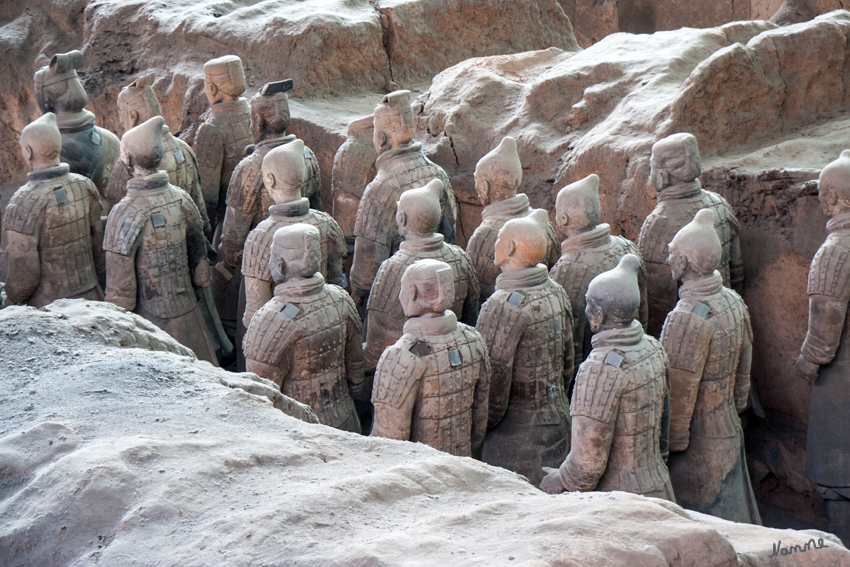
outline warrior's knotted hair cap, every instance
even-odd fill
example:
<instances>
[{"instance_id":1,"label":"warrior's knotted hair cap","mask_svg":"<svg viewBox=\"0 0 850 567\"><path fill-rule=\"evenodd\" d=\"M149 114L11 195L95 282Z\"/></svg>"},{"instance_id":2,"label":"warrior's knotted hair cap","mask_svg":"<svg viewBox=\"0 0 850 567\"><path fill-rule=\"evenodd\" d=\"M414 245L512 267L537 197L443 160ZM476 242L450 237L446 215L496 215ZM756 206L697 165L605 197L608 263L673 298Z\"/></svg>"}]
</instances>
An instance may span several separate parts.
<instances>
[{"instance_id":1,"label":"warrior's knotted hair cap","mask_svg":"<svg viewBox=\"0 0 850 567\"><path fill-rule=\"evenodd\" d=\"M517 254L531 266L544 262L547 248L547 235L548 213L543 209L535 209L525 217L515 218L507 221L497 234L499 239L508 239L514 242Z\"/></svg>"},{"instance_id":2,"label":"warrior's knotted hair cap","mask_svg":"<svg viewBox=\"0 0 850 567\"><path fill-rule=\"evenodd\" d=\"M442 215L440 200L444 190L443 182L438 179L433 179L423 187L409 190L402 193L397 204L398 211L404 214L410 227L419 234L430 234L436 231L439 226Z\"/></svg>"},{"instance_id":3,"label":"warrior's knotted hair cap","mask_svg":"<svg viewBox=\"0 0 850 567\"><path fill-rule=\"evenodd\" d=\"M21 131L20 142L21 147L30 146L35 154L45 158L54 158L60 153L62 142L55 115L52 113L48 112L30 123Z\"/></svg>"},{"instance_id":4,"label":"warrior's knotted hair cap","mask_svg":"<svg viewBox=\"0 0 850 567\"><path fill-rule=\"evenodd\" d=\"M640 268L640 260L634 254L626 254L620 260L616 267L597 276L589 283L586 299L602 309L609 316L617 320L627 322L635 318L640 304L640 293L638 283L638 272Z\"/></svg>"},{"instance_id":5,"label":"warrior's knotted hair cap","mask_svg":"<svg viewBox=\"0 0 850 567\"><path fill-rule=\"evenodd\" d=\"M163 157L162 130L164 119L160 116L155 116L124 133L120 142L120 149L122 160L127 164L134 164L147 169L153 169L158 167Z\"/></svg>"},{"instance_id":6,"label":"warrior's knotted hair cap","mask_svg":"<svg viewBox=\"0 0 850 567\"><path fill-rule=\"evenodd\" d=\"M556 212L565 213L570 216L579 215L586 217L589 223L595 226L599 219L601 208L599 194L599 177L595 174L591 174L586 177L562 188L556 198Z\"/></svg>"},{"instance_id":7,"label":"warrior's knotted hair cap","mask_svg":"<svg viewBox=\"0 0 850 567\"><path fill-rule=\"evenodd\" d=\"M715 225L717 218L715 213L710 209L700 209L692 221L680 229L669 244L669 249L683 254L691 265L701 274L710 274L720 265L722 250L721 242L716 230Z\"/></svg>"},{"instance_id":8,"label":"warrior's knotted hair cap","mask_svg":"<svg viewBox=\"0 0 850 567\"><path fill-rule=\"evenodd\" d=\"M203 67L205 76L227 95L236 97L242 94L246 87L246 80L241 59L235 55L227 55L207 61Z\"/></svg>"},{"instance_id":9,"label":"warrior's knotted hair cap","mask_svg":"<svg viewBox=\"0 0 850 567\"><path fill-rule=\"evenodd\" d=\"M697 140L691 133L677 133L660 140L653 145L651 158L653 166L669 173L671 177L680 182L690 182L696 179L701 173L701 160Z\"/></svg>"},{"instance_id":10,"label":"warrior's knotted hair cap","mask_svg":"<svg viewBox=\"0 0 850 567\"><path fill-rule=\"evenodd\" d=\"M155 73L149 73L139 78L138 78L123 88L120 92L117 99L119 111L144 109L144 113L140 112L140 116L160 116L162 113L161 106L153 91L152 86L155 79Z\"/></svg>"},{"instance_id":11,"label":"warrior's knotted hair cap","mask_svg":"<svg viewBox=\"0 0 850 567\"><path fill-rule=\"evenodd\" d=\"M402 276L402 284L409 282L414 284L423 294L437 298L437 302L431 308L436 312L441 312L450 308L454 298L454 276L451 268L447 263L433 259L421 259L408 266Z\"/></svg>"},{"instance_id":12,"label":"warrior's knotted hair cap","mask_svg":"<svg viewBox=\"0 0 850 567\"><path fill-rule=\"evenodd\" d=\"M48 65L42 67L35 72L34 79L34 87L36 95L37 104L43 113L47 110L44 106L44 88L48 86L78 77L76 70L82 68L84 64L82 53L78 50L74 50L67 53L59 54L55 54L51 59Z\"/></svg>"},{"instance_id":13,"label":"warrior's knotted hair cap","mask_svg":"<svg viewBox=\"0 0 850 567\"><path fill-rule=\"evenodd\" d=\"M516 140L512 137L506 136L501 141L498 146L480 159L475 167L475 174L486 179L489 183L510 193L515 194L522 180L522 165L518 153Z\"/></svg>"},{"instance_id":14,"label":"warrior's knotted hair cap","mask_svg":"<svg viewBox=\"0 0 850 567\"><path fill-rule=\"evenodd\" d=\"M262 168L264 179L268 180L268 174L273 174L276 180L291 187L301 187L306 177L306 165L304 157L304 144L302 140L296 139L285 144L275 147L266 154L262 163Z\"/></svg>"}]
</instances>

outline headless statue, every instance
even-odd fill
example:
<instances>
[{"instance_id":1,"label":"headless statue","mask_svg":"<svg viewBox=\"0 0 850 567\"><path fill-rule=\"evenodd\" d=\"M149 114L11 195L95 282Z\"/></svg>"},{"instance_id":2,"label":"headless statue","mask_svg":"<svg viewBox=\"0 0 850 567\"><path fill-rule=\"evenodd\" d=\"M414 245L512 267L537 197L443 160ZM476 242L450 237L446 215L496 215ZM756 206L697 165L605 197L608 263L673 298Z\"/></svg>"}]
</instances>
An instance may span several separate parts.
<instances>
[{"instance_id":1,"label":"headless statue","mask_svg":"<svg viewBox=\"0 0 850 567\"><path fill-rule=\"evenodd\" d=\"M321 234L315 226L299 223L282 227L273 234L269 264L275 284L274 295L255 315L248 329L244 342L247 370L275 382L284 394L311 407L321 423L342 430L360 433L361 429L352 398L369 398L364 386L361 323L352 300L342 288L327 284L319 271Z\"/></svg>"},{"instance_id":2,"label":"headless statue","mask_svg":"<svg viewBox=\"0 0 850 567\"><path fill-rule=\"evenodd\" d=\"M474 328L458 322L454 313L448 309L454 301L454 274L449 264L433 259L421 259L407 267L402 277L399 298L407 320L404 325L404 335L381 356L375 377L372 395L375 412L372 436L419 442L454 455L469 456L480 446L486 432L490 370L485 341Z\"/></svg>"},{"instance_id":3,"label":"headless statue","mask_svg":"<svg viewBox=\"0 0 850 567\"><path fill-rule=\"evenodd\" d=\"M475 189L484 208L481 213L482 223L476 228L467 245L467 250L475 266L481 289L481 299L482 303L493 294L496 279L500 272L494 261L495 244L499 231L509 219L526 217L532 212L527 195L516 192L522 180L522 168L515 139L511 137L505 137L496 148L479 160L474 171ZM547 250L544 262L550 269L558 259L558 239L550 222L546 227L547 239Z\"/></svg>"},{"instance_id":4,"label":"headless statue","mask_svg":"<svg viewBox=\"0 0 850 567\"><path fill-rule=\"evenodd\" d=\"M669 474L662 457L662 447L667 445L667 430L662 425L669 366L665 352L658 341L645 333L636 318L640 303L638 280L640 261L636 256L627 253L616 267L594 278L589 285L586 297L586 314L594 335L592 339L593 350L578 371L570 409L572 420L572 446L568 456L558 469L545 468L546 476L540 484L541 489L551 494L567 491L623 491L675 501Z\"/></svg>"},{"instance_id":5,"label":"headless statue","mask_svg":"<svg viewBox=\"0 0 850 567\"><path fill-rule=\"evenodd\" d=\"M52 112L56 115L56 119L62 138L61 161L68 164L71 172L85 176L93 181L101 196L105 195L113 165L119 156L120 143L116 135L106 129L95 126L95 116L84 108L87 103L87 95L75 70L83 68L83 58L80 51L75 50L67 53L54 55L48 65L37 70L34 77L36 101L42 113Z\"/></svg>"},{"instance_id":6,"label":"headless statue","mask_svg":"<svg viewBox=\"0 0 850 567\"><path fill-rule=\"evenodd\" d=\"M439 179L443 183L444 193L441 199L442 217L439 232L444 235L446 243L454 244L456 240L456 204L450 182L444 170L423 156L421 144L413 142L414 118L409 91L394 91L385 96L375 110L373 143L378 154L376 163L377 171L375 178L366 188L358 206L354 229L355 249L351 273L352 296L359 309L364 309L376 274L382 262L390 257L399 247L402 238L397 232L395 219L397 202L401 194L409 189L422 187L433 179Z\"/></svg>"},{"instance_id":7,"label":"headless statue","mask_svg":"<svg viewBox=\"0 0 850 567\"><path fill-rule=\"evenodd\" d=\"M216 351L220 348L228 350L216 328L217 315L206 292L210 282L203 227L199 211L187 193L169 183L167 173L158 169L163 155L162 134L163 118L156 116L126 132L121 141L122 160L133 171L133 178L127 182L127 194L113 208L108 218L104 242L107 276L106 300L138 314L167 332L179 342L192 350L199 359L218 365Z\"/></svg>"},{"instance_id":8,"label":"headless statue","mask_svg":"<svg viewBox=\"0 0 850 567\"><path fill-rule=\"evenodd\" d=\"M25 127L21 133L20 144L23 156L30 170L27 183L15 192L5 210L3 224L8 254L9 269L5 289L5 305L28 305L39 308L61 298L103 299L102 284L105 274L100 195L91 179L70 172L68 164L60 163L62 139L54 114L48 112Z\"/></svg>"},{"instance_id":9,"label":"headless statue","mask_svg":"<svg viewBox=\"0 0 850 567\"><path fill-rule=\"evenodd\" d=\"M206 232L210 227L202 192L198 165L195 153L187 143L172 135L168 126L164 124L162 130L163 158L159 168L168 174L169 183L186 191L198 207ZM118 96L119 117L125 131L129 130L153 117L162 115L161 107L151 86L155 78L154 74L150 73L134 81L122 89ZM126 195L126 184L132 177L132 170L119 158L113 166L105 198L112 207Z\"/></svg>"},{"instance_id":10,"label":"headless statue","mask_svg":"<svg viewBox=\"0 0 850 567\"><path fill-rule=\"evenodd\" d=\"M693 220L679 231L669 245L670 254L668 261L674 279L682 282L676 307L667 316L660 339L670 362L670 426L668 467L678 501L683 507L737 522L761 524L760 518L747 467L742 428L738 413L747 409L752 353L752 332L747 308L738 294L724 287L717 268L721 262L722 245L715 229L715 214L709 209L701 209Z\"/></svg>"},{"instance_id":11,"label":"headless statue","mask_svg":"<svg viewBox=\"0 0 850 567\"><path fill-rule=\"evenodd\" d=\"M647 290L649 315L648 332L658 338L666 315L673 309L677 300L677 282L671 278L667 263L668 252L667 245L681 228L691 221L698 210L710 207L716 214L716 228L723 247L721 263L718 269L723 279L723 284L740 292L743 285L744 276L739 237L739 223L727 201L715 193L703 190L698 179L701 172L701 162L696 138L690 134L678 133L656 142L652 147L650 181L658 193L656 207L645 220L639 235L638 246L647 267Z\"/></svg>"},{"instance_id":12,"label":"headless statue","mask_svg":"<svg viewBox=\"0 0 850 567\"><path fill-rule=\"evenodd\" d=\"M818 181L819 200L827 217L827 238L812 260L808 281L809 310L807 335L795 364L799 376L812 384L806 454L806 476L818 485L818 492L825 502L829 531L841 538L845 544L850 544L850 422L850 391L847 386L847 378L850 374L850 318L846 315L850 299L850 183L850 151L844 150L838 159L823 168Z\"/></svg>"},{"instance_id":13,"label":"headless statue","mask_svg":"<svg viewBox=\"0 0 850 567\"><path fill-rule=\"evenodd\" d=\"M560 246L561 256L550 271L549 277L564 288L570 300L573 311L573 336L575 348L575 368L587 358L592 348L591 343L592 332L585 314L585 297L590 281L599 274L614 268L625 254L633 254L640 259L637 246L622 236L611 236L608 223L599 224L600 215L599 178L596 173L562 188L556 197L556 223L566 238ZM638 279L641 297L638 319L645 329L647 321L646 271L642 259Z\"/></svg>"},{"instance_id":14,"label":"headless statue","mask_svg":"<svg viewBox=\"0 0 850 567\"><path fill-rule=\"evenodd\" d=\"M542 479L541 467L559 465L567 455L570 445L569 399L567 395L573 376L572 314L569 300L563 288L550 279L544 263L547 251L546 227L549 221L545 209L535 209L530 215L507 221L499 232L495 245L495 264L503 272L496 280L494 292L481 308L477 325L488 346L492 369L488 425L489 430L483 445L482 461L525 475L535 486Z\"/></svg>"},{"instance_id":15,"label":"headless statue","mask_svg":"<svg viewBox=\"0 0 850 567\"><path fill-rule=\"evenodd\" d=\"M460 321L468 325L474 325L478 315L480 293L474 268L468 255L458 246L445 243L443 235L436 233L441 219L440 197L443 193L442 181L435 179L422 188L405 191L399 198L396 217L399 233L404 239L398 251L381 265L376 276L368 302L367 330L365 347L366 373L373 373L384 350L394 344L402 335L407 318L398 299L403 275L408 266L421 259L432 259L444 262L452 269L454 296L449 307Z\"/></svg>"}]
</instances>

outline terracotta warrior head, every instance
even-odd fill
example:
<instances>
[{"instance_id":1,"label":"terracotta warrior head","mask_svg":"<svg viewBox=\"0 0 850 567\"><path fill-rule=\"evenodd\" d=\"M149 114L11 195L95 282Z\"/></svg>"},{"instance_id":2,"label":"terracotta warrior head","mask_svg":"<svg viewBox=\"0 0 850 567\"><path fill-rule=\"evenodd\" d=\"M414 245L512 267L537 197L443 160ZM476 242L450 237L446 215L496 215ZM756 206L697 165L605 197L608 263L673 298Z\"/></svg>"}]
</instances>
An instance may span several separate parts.
<instances>
[{"instance_id":1,"label":"terracotta warrior head","mask_svg":"<svg viewBox=\"0 0 850 567\"><path fill-rule=\"evenodd\" d=\"M23 157L31 172L59 165L62 142L55 115L49 112L27 125L21 132L20 145Z\"/></svg>"},{"instance_id":2,"label":"terracotta warrior head","mask_svg":"<svg viewBox=\"0 0 850 567\"><path fill-rule=\"evenodd\" d=\"M535 266L545 261L547 250L547 241L546 230L549 217L544 209L535 209L526 217L512 219L506 222L499 232L495 246L495 265L500 268L502 272L510 272Z\"/></svg>"},{"instance_id":3,"label":"terracotta warrior head","mask_svg":"<svg viewBox=\"0 0 850 567\"><path fill-rule=\"evenodd\" d=\"M241 59L234 55L227 55L208 61L204 65L205 94L211 106L217 103L235 101L243 94L247 85Z\"/></svg>"},{"instance_id":4,"label":"terracotta warrior head","mask_svg":"<svg viewBox=\"0 0 850 567\"><path fill-rule=\"evenodd\" d=\"M319 271L321 258L320 245L320 232L316 227L302 223L297 223L279 228L274 234L271 246L269 265L271 275L276 285L293 279L311 278Z\"/></svg>"},{"instance_id":5,"label":"terracotta warrior head","mask_svg":"<svg viewBox=\"0 0 850 567\"><path fill-rule=\"evenodd\" d=\"M586 315L591 328L594 333L608 329L628 327L636 317L640 303L640 293L638 285L638 272L640 268L640 261L634 254L625 254L616 267L595 277L590 283L586 295Z\"/></svg>"},{"instance_id":6,"label":"terracotta warrior head","mask_svg":"<svg viewBox=\"0 0 850 567\"><path fill-rule=\"evenodd\" d=\"M283 203L293 201L301 198L301 188L306 179L307 171L304 156L304 146L303 141L297 139L272 149L265 155L262 165L263 180L266 188L276 203Z\"/></svg>"},{"instance_id":7,"label":"terracotta warrior head","mask_svg":"<svg viewBox=\"0 0 850 567\"><path fill-rule=\"evenodd\" d=\"M118 96L118 103L119 117L125 130L131 129L155 116L161 116L162 112L160 104L155 95L151 86L155 79L155 73L150 73L135 80L121 90Z\"/></svg>"},{"instance_id":8,"label":"terracotta warrior head","mask_svg":"<svg viewBox=\"0 0 850 567\"><path fill-rule=\"evenodd\" d=\"M819 198L825 214L828 218L850 211L850 150L843 150L838 159L827 165L820 174L818 181Z\"/></svg>"},{"instance_id":9,"label":"terracotta warrior head","mask_svg":"<svg viewBox=\"0 0 850 567\"><path fill-rule=\"evenodd\" d=\"M559 191L556 200L556 222L562 233L567 237L595 228L599 222L601 209L599 195L599 177L594 173L582 179L566 186Z\"/></svg>"},{"instance_id":10,"label":"terracotta warrior head","mask_svg":"<svg viewBox=\"0 0 850 567\"><path fill-rule=\"evenodd\" d=\"M121 159L133 172L134 177L150 175L157 172L164 153L162 138L162 128L165 120L160 116L155 116L126 132L121 139L120 145Z\"/></svg>"},{"instance_id":11,"label":"terracotta warrior head","mask_svg":"<svg viewBox=\"0 0 850 567\"><path fill-rule=\"evenodd\" d=\"M475 188L482 205L486 206L490 204L514 197L522 179L522 166L519 158L516 141L513 137L508 136L503 138L498 146L479 160L474 171L474 178Z\"/></svg>"},{"instance_id":12,"label":"terracotta warrior head","mask_svg":"<svg viewBox=\"0 0 850 567\"><path fill-rule=\"evenodd\" d=\"M34 77L36 101L42 113L51 112L81 112L87 103L87 96L78 76L76 70L83 67L83 57L80 51L75 50L67 53L54 55L47 66L42 67L36 72Z\"/></svg>"},{"instance_id":13,"label":"terracotta warrior head","mask_svg":"<svg viewBox=\"0 0 850 567\"><path fill-rule=\"evenodd\" d=\"M438 230L442 216L442 209L440 203L440 198L443 192L443 182L435 178L422 188L408 190L402 193L397 204L396 220L399 233L402 237L429 237Z\"/></svg>"},{"instance_id":14,"label":"terracotta warrior head","mask_svg":"<svg viewBox=\"0 0 850 567\"><path fill-rule=\"evenodd\" d=\"M701 160L696 138L688 133L677 133L657 142L652 146L650 179L655 189L660 192L667 187L688 183L697 179L701 172Z\"/></svg>"},{"instance_id":15,"label":"terracotta warrior head","mask_svg":"<svg viewBox=\"0 0 850 567\"><path fill-rule=\"evenodd\" d=\"M376 107L373 120L374 124L373 142L378 155L390 149L395 149L407 146L413 138L415 125L413 110L411 104L411 93L407 90L399 90L386 95Z\"/></svg>"},{"instance_id":16,"label":"terracotta warrior head","mask_svg":"<svg viewBox=\"0 0 850 567\"><path fill-rule=\"evenodd\" d=\"M450 266L444 262L432 259L423 259L415 262L406 269L401 280L401 289L399 297L405 316L409 318L423 316L436 316L441 315L450 308L455 294L454 287L454 277Z\"/></svg>"},{"instance_id":17,"label":"terracotta warrior head","mask_svg":"<svg viewBox=\"0 0 850 567\"><path fill-rule=\"evenodd\" d=\"M720 264L722 256L722 245L715 228L716 216L711 209L702 209L696 213L694 219L680 230L669 244L669 253L667 262L671 269L673 279L679 281L710 275L717 269Z\"/></svg>"},{"instance_id":18,"label":"terracotta warrior head","mask_svg":"<svg viewBox=\"0 0 850 567\"><path fill-rule=\"evenodd\" d=\"M268 83L263 86L259 93L252 97L250 101L251 113L251 127L254 138L258 141L283 135L290 124L290 111L286 91L293 89L293 81L290 79L282 81Z\"/></svg>"}]
</instances>

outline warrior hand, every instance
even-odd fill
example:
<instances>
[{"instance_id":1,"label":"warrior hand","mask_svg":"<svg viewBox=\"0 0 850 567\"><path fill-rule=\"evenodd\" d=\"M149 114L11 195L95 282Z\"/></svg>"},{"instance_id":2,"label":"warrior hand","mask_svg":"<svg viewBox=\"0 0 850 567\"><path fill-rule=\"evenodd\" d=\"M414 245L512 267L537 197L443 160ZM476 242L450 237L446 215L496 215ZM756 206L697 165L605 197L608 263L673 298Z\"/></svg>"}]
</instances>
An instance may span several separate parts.
<instances>
[{"instance_id":1,"label":"warrior hand","mask_svg":"<svg viewBox=\"0 0 850 567\"><path fill-rule=\"evenodd\" d=\"M547 473L540 484L540 489L549 494L559 494L565 491L565 489L561 481L560 476L559 469L555 469L547 467L543 467L543 471Z\"/></svg>"},{"instance_id":2,"label":"warrior hand","mask_svg":"<svg viewBox=\"0 0 850 567\"><path fill-rule=\"evenodd\" d=\"M795 365L798 376L802 378L808 382L812 383L817 379L820 366L809 362L803 355L799 355L795 361Z\"/></svg>"}]
</instances>

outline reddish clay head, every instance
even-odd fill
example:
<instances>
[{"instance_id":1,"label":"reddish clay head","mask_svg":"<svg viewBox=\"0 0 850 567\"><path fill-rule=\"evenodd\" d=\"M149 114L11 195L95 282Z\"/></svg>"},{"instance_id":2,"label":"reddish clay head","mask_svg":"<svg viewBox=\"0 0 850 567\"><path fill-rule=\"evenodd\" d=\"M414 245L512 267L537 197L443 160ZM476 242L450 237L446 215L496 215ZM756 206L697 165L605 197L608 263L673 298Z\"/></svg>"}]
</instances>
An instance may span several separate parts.
<instances>
[{"instance_id":1,"label":"reddish clay head","mask_svg":"<svg viewBox=\"0 0 850 567\"><path fill-rule=\"evenodd\" d=\"M227 55L209 61L204 65L205 89L205 94L211 106L217 103L236 100L245 91L247 84L241 59L234 55Z\"/></svg>"},{"instance_id":2,"label":"reddish clay head","mask_svg":"<svg viewBox=\"0 0 850 567\"><path fill-rule=\"evenodd\" d=\"M374 130L373 141L376 151L380 154L387 150L400 148L409 144L413 138L415 125L413 110L411 104L411 92L406 90L399 90L386 95L376 107L374 114Z\"/></svg>"},{"instance_id":3,"label":"reddish clay head","mask_svg":"<svg viewBox=\"0 0 850 567\"><path fill-rule=\"evenodd\" d=\"M544 209L536 209L526 217L511 219L500 229L495 246L495 265L505 272L528 268L544 262L547 250L547 241L546 230L549 217Z\"/></svg>"},{"instance_id":4,"label":"reddish clay head","mask_svg":"<svg viewBox=\"0 0 850 567\"><path fill-rule=\"evenodd\" d=\"M436 178L422 188L406 190L398 200L396 219L400 235L404 237L410 235L429 236L436 232L439 226L442 214L440 199L443 192L443 182Z\"/></svg>"},{"instance_id":5,"label":"reddish clay head","mask_svg":"<svg viewBox=\"0 0 850 567\"><path fill-rule=\"evenodd\" d=\"M318 229L310 225L299 223L279 228L274 234L271 246L269 265L272 277L276 285L292 279L313 277L319 270L321 257L320 246L321 235Z\"/></svg>"},{"instance_id":6,"label":"reddish clay head","mask_svg":"<svg viewBox=\"0 0 850 567\"><path fill-rule=\"evenodd\" d=\"M665 187L691 182L697 179L701 172L701 160L696 138L688 133L677 133L655 143L652 148L650 180L657 191L662 191Z\"/></svg>"},{"instance_id":7,"label":"reddish clay head","mask_svg":"<svg viewBox=\"0 0 850 567\"><path fill-rule=\"evenodd\" d=\"M619 328L627 326L636 318L640 302L640 293L638 283L638 272L640 268L640 261L634 254L625 254L616 267L595 277L590 283L586 295L587 304L586 311L587 318L594 333L611 328Z\"/></svg>"},{"instance_id":8,"label":"reddish clay head","mask_svg":"<svg viewBox=\"0 0 850 567\"><path fill-rule=\"evenodd\" d=\"M405 316L409 318L427 315L442 315L451 305L454 299L454 277L450 266L444 262L431 259L423 259L415 262L406 269L402 277L399 297Z\"/></svg>"},{"instance_id":9,"label":"reddish clay head","mask_svg":"<svg viewBox=\"0 0 850 567\"><path fill-rule=\"evenodd\" d=\"M498 146L479 160L474 172L475 189L483 206L507 199L515 196L522 179L522 167L518 153L516 140L509 136L503 138Z\"/></svg>"},{"instance_id":10,"label":"reddish clay head","mask_svg":"<svg viewBox=\"0 0 850 567\"><path fill-rule=\"evenodd\" d=\"M556 200L556 222L563 233L568 236L591 229L597 226L600 217L599 178L596 174L591 174L583 179L566 186L559 191Z\"/></svg>"},{"instance_id":11,"label":"reddish clay head","mask_svg":"<svg viewBox=\"0 0 850 567\"><path fill-rule=\"evenodd\" d=\"M21 132L20 143L22 154L31 171L57 166L60 162L59 158L62 142L55 115L48 112L27 125Z\"/></svg>"},{"instance_id":12,"label":"reddish clay head","mask_svg":"<svg viewBox=\"0 0 850 567\"><path fill-rule=\"evenodd\" d=\"M301 187L306 179L307 172L304 157L304 143L297 139L290 142L274 148L265 155L262 165L263 179L265 185L276 203L290 202L301 198Z\"/></svg>"},{"instance_id":13,"label":"reddish clay head","mask_svg":"<svg viewBox=\"0 0 850 567\"><path fill-rule=\"evenodd\" d=\"M290 124L290 111L286 92L291 87L292 81L280 81L272 83L266 83L257 94L250 99L251 115L251 129L255 140L260 141L264 139L283 135Z\"/></svg>"},{"instance_id":14,"label":"reddish clay head","mask_svg":"<svg viewBox=\"0 0 850 567\"><path fill-rule=\"evenodd\" d=\"M818 179L819 200L827 217L832 217L838 214L850 211L850 150L844 150L836 160L824 167Z\"/></svg>"},{"instance_id":15,"label":"reddish clay head","mask_svg":"<svg viewBox=\"0 0 850 567\"><path fill-rule=\"evenodd\" d=\"M667 262L671 269L673 279L678 281L685 279L689 276L704 276L712 274L719 266L722 258L722 245L715 228L716 216L714 212L709 209L702 209L696 213L694 219L680 230L669 244L669 254Z\"/></svg>"},{"instance_id":16,"label":"reddish clay head","mask_svg":"<svg viewBox=\"0 0 850 567\"><path fill-rule=\"evenodd\" d=\"M157 171L163 156L162 129L164 122L162 117L156 116L129 130L123 136L120 144L122 161L134 170L134 175L147 175Z\"/></svg>"},{"instance_id":17,"label":"reddish clay head","mask_svg":"<svg viewBox=\"0 0 850 567\"><path fill-rule=\"evenodd\" d=\"M155 79L155 74L150 73L137 79L122 89L118 96L118 103L119 117L125 130L129 130L153 117L162 115L161 107L151 87Z\"/></svg>"},{"instance_id":18,"label":"reddish clay head","mask_svg":"<svg viewBox=\"0 0 850 567\"><path fill-rule=\"evenodd\" d=\"M36 100L41 112L81 112L87 103L87 97L76 71L84 66L81 51L75 50L67 53L54 55L47 66L41 68L36 72L34 77Z\"/></svg>"}]
</instances>

